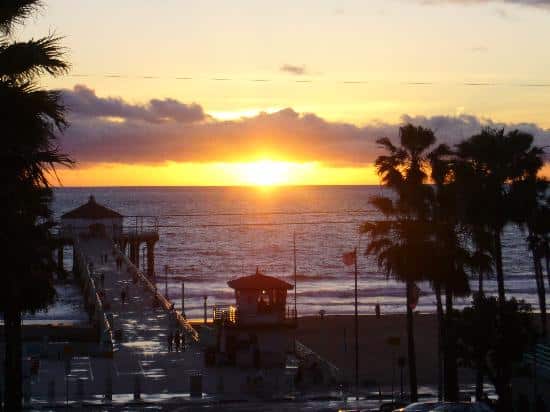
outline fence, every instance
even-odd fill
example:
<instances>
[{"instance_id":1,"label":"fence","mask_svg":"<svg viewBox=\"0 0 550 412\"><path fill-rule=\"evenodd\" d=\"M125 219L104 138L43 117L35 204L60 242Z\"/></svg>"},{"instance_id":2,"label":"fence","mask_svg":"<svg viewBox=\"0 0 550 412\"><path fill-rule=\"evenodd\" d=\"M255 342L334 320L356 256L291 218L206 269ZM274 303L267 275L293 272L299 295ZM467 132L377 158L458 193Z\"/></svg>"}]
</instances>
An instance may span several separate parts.
<instances>
[{"instance_id":1,"label":"fence","mask_svg":"<svg viewBox=\"0 0 550 412\"><path fill-rule=\"evenodd\" d=\"M109 356L113 353L113 344L112 329L104 309L103 303L87 263L85 256L78 248L78 239L75 238L74 258L75 268L83 293L85 305L91 316L91 320L97 328L99 337L100 348L101 352Z\"/></svg>"}]
</instances>

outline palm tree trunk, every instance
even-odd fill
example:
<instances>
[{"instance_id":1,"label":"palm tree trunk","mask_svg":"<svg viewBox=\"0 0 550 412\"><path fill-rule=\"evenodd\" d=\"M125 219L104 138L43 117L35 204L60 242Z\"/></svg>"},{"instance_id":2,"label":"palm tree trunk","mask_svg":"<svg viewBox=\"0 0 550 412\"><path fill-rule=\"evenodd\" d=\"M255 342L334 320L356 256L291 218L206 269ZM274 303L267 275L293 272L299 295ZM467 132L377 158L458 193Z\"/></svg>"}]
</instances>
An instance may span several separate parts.
<instances>
[{"instance_id":1,"label":"palm tree trunk","mask_svg":"<svg viewBox=\"0 0 550 412\"><path fill-rule=\"evenodd\" d=\"M550 289L550 252L547 251L545 255L546 266L546 270L548 282L549 287Z\"/></svg>"},{"instance_id":2,"label":"palm tree trunk","mask_svg":"<svg viewBox=\"0 0 550 412\"><path fill-rule=\"evenodd\" d=\"M541 265L540 259L537 253L533 250L533 255L535 274L536 279L538 296L541 324L541 333L542 337L546 338L547 334L547 321L546 300L546 296L543 272L542 263Z\"/></svg>"},{"instance_id":3,"label":"palm tree trunk","mask_svg":"<svg viewBox=\"0 0 550 412\"><path fill-rule=\"evenodd\" d=\"M481 271L479 272L478 285L478 292L481 296L484 295L484 288L483 275L483 271Z\"/></svg>"},{"instance_id":4,"label":"palm tree trunk","mask_svg":"<svg viewBox=\"0 0 550 412\"><path fill-rule=\"evenodd\" d=\"M458 385L458 373L456 347L456 334L454 328L453 300L452 293L447 287L445 293L446 314L445 329L445 350L444 354L445 374L445 400L448 401L454 402L458 401L458 394L459 390Z\"/></svg>"},{"instance_id":5,"label":"palm tree trunk","mask_svg":"<svg viewBox=\"0 0 550 412\"><path fill-rule=\"evenodd\" d=\"M442 356L443 350L443 327L444 329L443 308L441 294L441 287L437 282L434 287L435 291L436 299L437 316L438 324L438 400L441 401L443 400L443 360Z\"/></svg>"},{"instance_id":6,"label":"palm tree trunk","mask_svg":"<svg viewBox=\"0 0 550 412\"><path fill-rule=\"evenodd\" d=\"M411 402L417 402L418 398L417 376L416 365L415 340L414 339L414 327L413 310L411 306L411 299L413 283L412 281L406 281L407 303L407 312L406 316L407 324L408 350L409 377L410 387L410 398Z\"/></svg>"},{"instance_id":7,"label":"palm tree trunk","mask_svg":"<svg viewBox=\"0 0 550 412\"><path fill-rule=\"evenodd\" d=\"M477 401L480 402L483 400L484 374L484 356L479 349L477 349L476 360L476 379L475 396ZM484 296L483 288L480 288L479 294L480 298ZM483 271L480 271L479 275L481 280L483 275ZM482 281L480 281L480 285L482 285ZM481 321L481 315L479 320Z\"/></svg>"},{"instance_id":8,"label":"palm tree trunk","mask_svg":"<svg viewBox=\"0 0 550 412\"><path fill-rule=\"evenodd\" d=\"M477 363L476 368L476 379L475 396L477 401L480 402L483 400L484 384L484 369L482 356L478 355L476 363Z\"/></svg>"},{"instance_id":9,"label":"palm tree trunk","mask_svg":"<svg viewBox=\"0 0 550 412\"><path fill-rule=\"evenodd\" d=\"M22 410L22 346L21 323L21 315L16 305L12 302L6 309L4 316L5 348L5 410L18 412Z\"/></svg>"},{"instance_id":10,"label":"palm tree trunk","mask_svg":"<svg viewBox=\"0 0 550 412\"><path fill-rule=\"evenodd\" d=\"M547 335L547 321L546 302L544 278L544 272L541 260L542 259L541 246L530 227L529 228L529 249L530 249L533 261L533 266L537 289L539 307L541 324L541 334L545 339Z\"/></svg>"},{"instance_id":11,"label":"palm tree trunk","mask_svg":"<svg viewBox=\"0 0 550 412\"><path fill-rule=\"evenodd\" d=\"M494 231L494 241L495 263L497 275L498 295L500 302L504 303L505 301L504 275L503 271L502 254L502 248L500 228Z\"/></svg>"}]
</instances>

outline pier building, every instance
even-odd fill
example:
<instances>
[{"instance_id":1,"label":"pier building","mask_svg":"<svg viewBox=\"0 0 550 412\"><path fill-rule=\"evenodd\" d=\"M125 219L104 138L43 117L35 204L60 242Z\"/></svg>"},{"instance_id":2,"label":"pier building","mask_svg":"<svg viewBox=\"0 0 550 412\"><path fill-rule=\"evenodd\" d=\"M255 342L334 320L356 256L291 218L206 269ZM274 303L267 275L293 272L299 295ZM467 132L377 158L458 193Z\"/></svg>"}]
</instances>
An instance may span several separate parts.
<instances>
[{"instance_id":1,"label":"pier building","mask_svg":"<svg viewBox=\"0 0 550 412\"><path fill-rule=\"evenodd\" d=\"M235 306L225 307L214 307L214 321L218 326L218 340L217 352L220 362L242 367L267 368L284 368L288 354L293 352L293 330L296 326L296 315L287 305L287 291L293 289L292 285L280 279L262 274L258 269L255 274L238 278L228 282L228 286L235 290Z\"/></svg>"}]
</instances>

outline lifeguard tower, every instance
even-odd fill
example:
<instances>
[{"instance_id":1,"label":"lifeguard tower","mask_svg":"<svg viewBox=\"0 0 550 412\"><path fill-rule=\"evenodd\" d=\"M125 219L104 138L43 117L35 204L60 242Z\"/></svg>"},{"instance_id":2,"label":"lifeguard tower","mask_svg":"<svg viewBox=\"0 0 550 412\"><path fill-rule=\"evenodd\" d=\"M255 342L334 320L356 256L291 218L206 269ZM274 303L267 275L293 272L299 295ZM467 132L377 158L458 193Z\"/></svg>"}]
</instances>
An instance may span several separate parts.
<instances>
[{"instance_id":1,"label":"lifeguard tower","mask_svg":"<svg viewBox=\"0 0 550 412\"><path fill-rule=\"evenodd\" d=\"M287 291L293 289L292 285L280 279L264 275L257 270L254 275L237 278L228 282L228 286L235 290L236 306L214 308L214 322L218 325L217 352L217 362L242 367L267 368L285 368L287 354L293 350L293 330L296 326L296 313L286 306Z\"/></svg>"}]
</instances>

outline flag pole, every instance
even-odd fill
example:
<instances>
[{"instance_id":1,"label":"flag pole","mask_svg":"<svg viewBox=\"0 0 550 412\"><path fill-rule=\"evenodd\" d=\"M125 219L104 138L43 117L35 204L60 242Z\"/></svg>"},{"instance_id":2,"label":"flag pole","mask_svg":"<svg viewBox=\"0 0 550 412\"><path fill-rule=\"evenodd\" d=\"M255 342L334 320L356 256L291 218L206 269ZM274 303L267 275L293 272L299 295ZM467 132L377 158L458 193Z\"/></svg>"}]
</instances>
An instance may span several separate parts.
<instances>
[{"instance_id":1,"label":"flag pole","mask_svg":"<svg viewBox=\"0 0 550 412\"><path fill-rule=\"evenodd\" d=\"M358 327L358 276L357 253L357 248L355 248L354 253L354 267L355 271L354 275L355 286L354 290L355 300L355 314L354 318L355 328L355 381L356 397L356 401L360 400L359 399L359 350Z\"/></svg>"},{"instance_id":2,"label":"flag pole","mask_svg":"<svg viewBox=\"0 0 550 412\"><path fill-rule=\"evenodd\" d=\"M294 315L296 321L297 319L297 271L296 250L296 233L294 230L293 235L293 251L294 273Z\"/></svg>"},{"instance_id":3,"label":"flag pole","mask_svg":"<svg viewBox=\"0 0 550 412\"><path fill-rule=\"evenodd\" d=\"M293 236L293 252L294 274L294 324L295 322L293 345L294 353L296 356L296 340L297 318L297 273L296 250L296 233L294 229Z\"/></svg>"}]
</instances>

